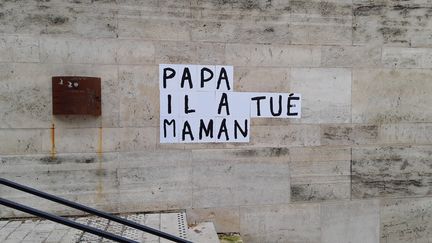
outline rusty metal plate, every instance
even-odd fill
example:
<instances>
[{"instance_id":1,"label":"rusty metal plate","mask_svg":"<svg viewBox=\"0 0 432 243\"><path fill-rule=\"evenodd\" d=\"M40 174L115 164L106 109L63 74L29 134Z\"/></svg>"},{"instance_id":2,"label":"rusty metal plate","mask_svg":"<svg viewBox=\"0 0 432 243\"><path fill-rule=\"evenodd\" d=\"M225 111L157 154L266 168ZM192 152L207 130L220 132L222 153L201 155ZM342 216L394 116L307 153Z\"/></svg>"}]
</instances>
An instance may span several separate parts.
<instances>
[{"instance_id":1,"label":"rusty metal plate","mask_svg":"<svg viewBox=\"0 0 432 243\"><path fill-rule=\"evenodd\" d=\"M97 77L62 76L52 77L53 110L53 115L88 115L101 116L101 79Z\"/></svg>"}]
</instances>

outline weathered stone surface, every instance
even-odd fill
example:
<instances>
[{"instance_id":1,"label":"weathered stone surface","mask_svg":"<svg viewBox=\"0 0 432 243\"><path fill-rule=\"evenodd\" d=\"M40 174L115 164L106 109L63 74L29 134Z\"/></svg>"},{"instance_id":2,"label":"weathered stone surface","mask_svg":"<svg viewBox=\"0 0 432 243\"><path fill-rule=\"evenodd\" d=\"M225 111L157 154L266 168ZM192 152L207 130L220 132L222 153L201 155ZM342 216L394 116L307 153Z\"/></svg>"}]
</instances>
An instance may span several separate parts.
<instances>
[{"instance_id":1,"label":"weathered stone surface","mask_svg":"<svg viewBox=\"0 0 432 243\"><path fill-rule=\"evenodd\" d=\"M118 43L113 39L100 38L98 39L68 38L50 38L46 37L40 39L40 56L41 62L52 63L65 63L106 64L115 64L117 60L117 55Z\"/></svg>"},{"instance_id":2,"label":"weathered stone surface","mask_svg":"<svg viewBox=\"0 0 432 243\"><path fill-rule=\"evenodd\" d=\"M291 42L291 28L289 24L282 22L270 22L263 24L259 24L251 22L247 24L240 22L230 22L210 21L202 21L198 22L194 22L192 30L191 29L192 40L197 41L203 41L235 43L277 43L286 44Z\"/></svg>"},{"instance_id":3,"label":"weathered stone surface","mask_svg":"<svg viewBox=\"0 0 432 243\"><path fill-rule=\"evenodd\" d=\"M290 68L273 68L251 67L240 67L234 69L234 79L235 91L250 92L275 92L284 93L295 92L290 89Z\"/></svg>"},{"instance_id":4,"label":"weathered stone surface","mask_svg":"<svg viewBox=\"0 0 432 243\"><path fill-rule=\"evenodd\" d=\"M383 48L382 59L383 63L386 67L397 68L397 67L402 68L432 68L432 48L409 48L387 47Z\"/></svg>"},{"instance_id":5,"label":"weathered stone surface","mask_svg":"<svg viewBox=\"0 0 432 243\"><path fill-rule=\"evenodd\" d=\"M387 123L410 122L427 122L432 120L432 110L428 108L432 106L432 100L428 95L432 89L432 83L428 81L432 71L424 69L356 69L353 72L352 97L352 122L357 123L370 123L374 124Z\"/></svg>"},{"instance_id":6,"label":"weathered stone surface","mask_svg":"<svg viewBox=\"0 0 432 243\"><path fill-rule=\"evenodd\" d=\"M432 194L430 188L432 181L431 177L432 169L430 166L432 150L432 146L395 146L391 147L380 147L358 148L353 148L352 155L352 198L389 197L424 196Z\"/></svg>"},{"instance_id":7,"label":"weathered stone surface","mask_svg":"<svg viewBox=\"0 0 432 243\"><path fill-rule=\"evenodd\" d=\"M379 237L380 220L379 211L379 201L362 200L364 201L352 201L327 203L321 204L320 210L321 220L321 242L326 243L350 242L355 243L379 243Z\"/></svg>"},{"instance_id":8,"label":"weathered stone surface","mask_svg":"<svg viewBox=\"0 0 432 243\"><path fill-rule=\"evenodd\" d=\"M1 72L1 82L0 86L2 90L0 97L0 110L2 114L0 117L1 122L0 127L5 128L45 128L49 127L51 116L51 107L50 82L45 79L49 74L48 70L36 64L3 64L0 66Z\"/></svg>"},{"instance_id":9,"label":"weathered stone surface","mask_svg":"<svg viewBox=\"0 0 432 243\"><path fill-rule=\"evenodd\" d=\"M320 242L321 235L320 216L319 204L288 204L286 205L252 206L244 207L240 207L240 231L242 238L245 242L286 242L286 241L298 243L303 242Z\"/></svg>"},{"instance_id":10,"label":"weathered stone surface","mask_svg":"<svg viewBox=\"0 0 432 243\"><path fill-rule=\"evenodd\" d=\"M432 239L432 200L429 196L425 198L390 199L382 200L380 205L381 237L381 242L392 242L396 243L409 242L430 242Z\"/></svg>"},{"instance_id":11,"label":"weathered stone surface","mask_svg":"<svg viewBox=\"0 0 432 243\"><path fill-rule=\"evenodd\" d=\"M158 126L159 108L159 99L158 68L157 66L148 66L135 65L131 66L119 66L119 77L121 97L120 104L120 125L128 127L153 126Z\"/></svg>"},{"instance_id":12,"label":"weathered stone surface","mask_svg":"<svg viewBox=\"0 0 432 243\"><path fill-rule=\"evenodd\" d=\"M286 67L312 67L319 66L321 56L320 48L312 46L290 45L255 45L233 44L226 44L226 62L236 66L263 66Z\"/></svg>"},{"instance_id":13,"label":"weathered stone surface","mask_svg":"<svg viewBox=\"0 0 432 243\"><path fill-rule=\"evenodd\" d=\"M42 141L43 135L46 131L43 129L0 129L0 154L26 154L46 152L50 150L44 150L42 146Z\"/></svg>"},{"instance_id":14,"label":"weathered stone surface","mask_svg":"<svg viewBox=\"0 0 432 243\"><path fill-rule=\"evenodd\" d=\"M120 155L117 174L119 191L121 191L121 196L118 200L118 208L122 211L148 211L191 208L193 203L192 196L192 164L191 153L188 151L172 151L167 150L142 153L121 153Z\"/></svg>"},{"instance_id":15,"label":"weathered stone surface","mask_svg":"<svg viewBox=\"0 0 432 243\"><path fill-rule=\"evenodd\" d=\"M332 68L325 69L321 68L293 68L291 71L291 91L302 94L302 118L293 122L310 123L348 123L351 119L351 73L350 69Z\"/></svg>"},{"instance_id":16,"label":"weathered stone surface","mask_svg":"<svg viewBox=\"0 0 432 243\"><path fill-rule=\"evenodd\" d=\"M120 15L118 18L118 34L120 38L136 38L148 40L165 40L182 41L186 41L190 40L190 23L187 21L174 19L152 18L147 18L140 16Z\"/></svg>"},{"instance_id":17,"label":"weathered stone surface","mask_svg":"<svg viewBox=\"0 0 432 243\"><path fill-rule=\"evenodd\" d=\"M325 200L346 199L350 199L350 167L351 149L347 148L290 148L290 174L291 196L291 201L318 201Z\"/></svg>"},{"instance_id":18,"label":"weathered stone surface","mask_svg":"<svg viewBox=\"0 0 432 243\"><path fill-rule=\"evenodd\" d=\"M156 60L155 60L157 64L172 63L200 64L205 64L220 65L225 64L225 45L217 43L200 43L194 42L164 41L156 43Z\"/></svg>"},{"instance_id":19,"label":"weathered stone surface","mask_svg":"<svg viewBox=\"0 0 432 243\"><path fill-rule=\"evenodd\" d=\"M135 40L118 40L117 59L117 63L122 64L155 64L155 55L156 49L154 43L149 41Z\"/></svg>"},{"instance_id":20,"label":"weathered stone surface","mask_svg":"<svg viewBox=\"0 0 432 243\"><path fill-rule=\"evenodd\" d=\"M2 4L2 15L0 19L0 33L15 34L50 35L65 36L96 37L116 37L117 28L116 23L115 9L106 4L104 8L99 4L93 5L87 4L79 5L60 3L58 4L50 2L39 2L27 3L15 2L6 2Z\"/></svg>"},{"instance_id":21,"label":"weathered stone surface","mask_svg":"<svg viewBox=\"0 0 432 243\"><path fill-rule=\"evenodd\" d=\"M353 10L353 34L354 44L375 43L382 44L386 44L394 46L413 46L418 47L425 46L430 47L432 42L428 33L431 26L429 19L430 15L430 2L424 1L408 1L404 2L394 1L385 1L373 2L372 1L354 1Z\"/></svg>"},{"instance_id":22,"label":"weathered stone surface","mask_svg":"<svg viewBox=\"0 0 432 243\"><path fill-rule=\"evenodd\" d=\"M192 176L193 184L193 208L221 207L227 207L245 205L288 203L290 198L288 159L288 150L283 148L262 148L264 149L236 150L221 150L217 151L207 150L192 150L193 162L193 172Z\"/></svg>"},{"instance_id":23,"label":"weathered stone surface","mask_svg":"<svg viewBox=\"0 0 432 243\"><path fill-rule=\"evenodd\" d=\"M321 125L321 145L353 145L376 144L379 140L378 136L379 127L376 125Z\"/></svg>"},{"instance_id":24,"label":"weathered stone surface","mask_svg":"<svg viewBox=\"0 0 432 243\"><path fill-rule=\"evenodd\" d=\"M39 62L39 42L37 38L16 36L0 36L0 62Z\"/></svg>"},{"instance_id":25,"label":"weathered stone surface","mask_svg":"<svg viewBox=\"0 0 432 243\"><path fill-rule=\"evenodd\" d=\"M381 49L379 45L353 46L322 46L321 62L321 66L328 67L378 67L381 63Z\"/></svg>"},{"instance_id":26,"label":"weathered stone surface","mask_svg":"<svg viewBox=\"0 0 432 243\"><path fill-rule=\"evenodd\" d=\"M393 143L396 144L432 144L432 124L428 123L400 123L398 124L384 124L379 127L379 135L381 142L389 144Z\"/></svg>"},{"instance_id":27,"label":"weathered stone surface","mask_svg":"<svg viewBox=\"0 0 432 243\"><path fill-rule=\"evenodd\" d=\"M263 147L289 147L312 146L320 146L320 130L319 126L313 125L305 125L293 124L289 126L251 126L250 142L246 144L227 144L226 147L256 147L254 148Z\"/></svg>"}]
</instances>

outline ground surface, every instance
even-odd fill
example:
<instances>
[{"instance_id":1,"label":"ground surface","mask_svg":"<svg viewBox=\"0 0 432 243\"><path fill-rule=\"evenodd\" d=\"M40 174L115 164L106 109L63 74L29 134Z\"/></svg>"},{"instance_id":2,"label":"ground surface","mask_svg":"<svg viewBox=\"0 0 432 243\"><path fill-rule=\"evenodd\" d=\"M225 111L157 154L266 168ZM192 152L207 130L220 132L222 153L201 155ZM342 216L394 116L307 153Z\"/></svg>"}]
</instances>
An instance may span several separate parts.
<instances>
[{"instance_id":1,"label":"ground surface","mask_svg":"<svg viewBox=\"0 0 432 243\"><path fill-rule=\"evenodd\" d=\"M114 242L109 240L59 224L47 220L29 219L24 220L7 220L0 221L0 242L7 243L50 243L87 242ZM188 228L185 215L184 213L162 213L160 214L131 214L122 216L128 219L187 239L196 242L219 242L216 233L212 224L206 223ZM94 217L77 217L72 219L77 222L108 231L139 242L145 242L158 243L171 242L135 229L123 226L120 224L102 218Z\"/></svg>"}]
</instances>

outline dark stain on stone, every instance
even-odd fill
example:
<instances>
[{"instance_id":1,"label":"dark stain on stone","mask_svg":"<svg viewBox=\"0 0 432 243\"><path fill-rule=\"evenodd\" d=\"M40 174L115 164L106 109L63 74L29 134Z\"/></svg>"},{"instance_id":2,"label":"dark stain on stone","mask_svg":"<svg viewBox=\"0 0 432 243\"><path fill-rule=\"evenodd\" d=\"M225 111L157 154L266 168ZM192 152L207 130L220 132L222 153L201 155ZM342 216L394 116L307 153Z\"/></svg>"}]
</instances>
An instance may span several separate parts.
<instances>
[{"instance_id":1,"label":"dark stain on stone","mask_svg":"<svg viewBox=\"0 0 432 243\"><path fill-rule=\"evenodd\" d=\"M340 141L349 141L351 140L350 135L352 134L353 130L353 128L351 127L327 127L323 133L323 139L333 140Z\"/></svg>"},{"instance_id":2,"label":"dark stain on stone","mask_svg":"<svg viewBox=\"0 0 432 243\"><path fill-rule=\"evenodd\" d=\"M243 0L245 1L241 1L241 8L247 10L260 9L260 8L259 4L257 0Z\"/></svg>"},{"instance_id":3,"label":"dark stain on stone","mask_svg":"<svg viewBox=\"0 0 432 243\"><path fill-rule=\"evenodd\" d=\"M270 28L267 28L263 31L266 32L274 32L274 28L272 27L268 27Z\"/></svg>"},{"instance_id":4,"label":"dark stain on stone","mask_svg":"<svg viewBox=\"0 0 432 243\"><path fill-rule=\"evenodd\" d=\"M40 5L39 4L38 9L43 10L49 9L51 7L44 5Z\"/></svg>"},{"instance_id":5,"label":"dark stain on stone","mask_svg":"<svg viewBox=\"0 0 432 243\"><path fill-rule=\"evenodd\" d=\"M319 10L321 14L321 15L325 16L329 16L330 15L334 12L337 7L334 3L326 2L319 2Z\"/></svg>"},{"instance_id":6,"label":"dark stain on stone","mask_svg":"<svg viewBox=\"0 0 432 243\"><path fill-rule=\"evenodd\" d=\"M114 32L116 31L116 27L114 25L108 24L106 25L109 31Z\"/></svg>"},{"instance_id":7,"label":"dark stain on stone","mask_svg":"<svg viewBox=\"0 0 432 243\"><path fill-rule=\"evenodd\" d=\"M332 192L325 191L327 192L317 190L313 188L310 184L305 184L301 185L292 185L291 188L291 199L294 201L319 201L332 199L336 199L338 197Z\"/></svg>"},{"instance_id":8,"label":"dark stain on stone","mask_svg":"<svg viewBox=\"0 0 432 243\"><path fill-rule=\"evenodd\" d=\"M236 156L245 157L254 157L258 156L271 157L277 157L284 156L289 154L289 152L288 148L268 148L264 149L246 150L236 151L235 154Z\"/></svg>"},{"instance_id":9,"label":"dark stain on stone","mask_svg":"<svg viewBox=\"0 0 432 243\"><path fill-rule=\"evenodd\" d=\"M392 9L399 11L407 11L416 9L420 9L421 7L417 5L396 5L392 7L394 8Z\"/></svg>"},{"instance_id":10,"label":"dark stain on stone","mask_svg":"<svg viewBox=\"0 0 432 243\"><path fill-rule=\"evenodd\" d=\"M104 169L99 169L101 170L96 170L95 173L97 176L107 176L107 171Z\"/></svg>"},{"instance_id":11,"label":"dark stain on stone","mask_svg":"<svg viewBox=\"0 0 432 243\"><path fill-rule=\"evenodd\" d=\"M77 163L94 163L96 161L95 158L91 157L92 158L87 158L75 159L74 162Z\"/></svg>"},{"instance_id":12,"label":"dark stain on stone","mask_svg":"<svg viewBox=\"0 0 432 243\"><path fill-rule=\"evenodd\" d=\"M43 157L39 160L43 163L46 164L58 164L62 163L62 159L58 157L46 156L48 157Z\"/></svg>"},{"instance_id":13,"label":"dark stain on stone","mask_svg":"<svg viewBox=\"0 0 432 243\"><path fill-rule=\"evenodd\" d=\"M381 12L385 6L386 5L364 5L354 8L353 13L354 16L362 16L377 15L381 15Z\"/></svg>"},{"instance_id":14,"label":"dark stain on stone","mask_svg":"<svg viewBox=\"0 0 432 243\"><path fill-rule=\"evenodd\" d=\"M385 39L390 39L393 37L399 37L405 34L406 34L407 30L405 29L394 27L383 27L378 29L378 31L382 33Z\"/></svg>"},{"instance_id":15,"label":"dark stain on stone","mask_svg":"<svg viewBox=\"0 0 432 243\"><path fill-rule=\"evenodd\" d=\"M402 166L401 164L400 170L405 170L405 169L409 164L407 160L404 160Z\"/></svg>"},{"instance_id":16,"label":"dark stain on stone","mask_svg":"<svg viewBox=\"0 0 432 243\"><path fill-rule=\"evenodd\" d=\"M56 25L60 25L64 24L69 21L69 18L68 17L58 16L49 15L47 18L50 24Z\"/></svg>"}]
</instances>

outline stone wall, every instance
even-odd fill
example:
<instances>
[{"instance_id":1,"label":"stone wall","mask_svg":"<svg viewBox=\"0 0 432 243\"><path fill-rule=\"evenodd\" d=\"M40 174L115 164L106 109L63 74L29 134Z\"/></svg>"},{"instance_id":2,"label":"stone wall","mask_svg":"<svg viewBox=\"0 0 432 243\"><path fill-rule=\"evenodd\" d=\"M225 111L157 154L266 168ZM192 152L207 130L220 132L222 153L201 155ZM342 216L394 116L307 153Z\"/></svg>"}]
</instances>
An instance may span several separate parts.
<instances>
[{"instance_id":1,"label":"stone wall","mask_svg":"<svg viewBox=\"0 0 432 243\"><path fill-rule=\"evenodd\" d=\"M428 0L397 1L337 0L190 0L180 1L158 0L50 0L0 2L0 176L111 212L135 212L186 209L191 221L213 220L219 232L241 232L247 242L432 242L432 56L432 2ZM303 95L302 119L253 119L250 144L159 144L159 110L158 67L160 63L221 64L234 65L236 91L297 92ZM102 117L52 117L51 77L58 75L101 76L103 112ZM0 186L1 196L64 215L80 213ZM0 206L0 217L16 217L24 214Z\"/></svg>"}]
</instances>

